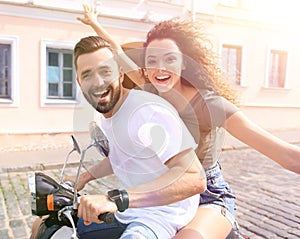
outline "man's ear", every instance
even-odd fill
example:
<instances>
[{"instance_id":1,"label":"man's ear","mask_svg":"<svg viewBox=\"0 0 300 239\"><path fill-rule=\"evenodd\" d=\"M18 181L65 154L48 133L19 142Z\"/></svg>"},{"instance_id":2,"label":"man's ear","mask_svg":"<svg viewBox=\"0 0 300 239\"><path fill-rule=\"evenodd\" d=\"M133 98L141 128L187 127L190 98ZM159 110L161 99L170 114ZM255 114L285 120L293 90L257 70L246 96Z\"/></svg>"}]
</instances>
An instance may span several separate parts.
<instances>
[{"instance_id":1,"label":"man's ear","mask_svg":"<svg viewBox=\"0 0 300 239\"><path fill-rule=\"evenodd\" d=\"M77 74L76 76L76 80L79 85L80 87L81 85Z\"/></svg>"}]
</instances>

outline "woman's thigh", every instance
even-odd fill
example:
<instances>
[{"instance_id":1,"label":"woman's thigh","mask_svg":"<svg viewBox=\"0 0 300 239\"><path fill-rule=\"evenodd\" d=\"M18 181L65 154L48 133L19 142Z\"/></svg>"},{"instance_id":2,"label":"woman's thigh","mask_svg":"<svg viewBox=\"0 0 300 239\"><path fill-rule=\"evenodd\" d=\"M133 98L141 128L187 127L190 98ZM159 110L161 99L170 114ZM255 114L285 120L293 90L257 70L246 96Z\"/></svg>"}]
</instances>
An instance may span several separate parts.
<instances>
[{"instance_id":1,"label":"woman's thigh","mask_svg":"<svg viewBox=\"0 0 300 239\"><path fill-rule=\"evenodd\" d=\"M178 232L174 238L175 239L188 239L192 238L199 239L203 238L206 239L220 239L224 238L225 239L232 229L232 225L230 221L222 214L220 208L220 211L213 208L199 207L196 214L192 221Z\"/></svg>"}]
</instances>

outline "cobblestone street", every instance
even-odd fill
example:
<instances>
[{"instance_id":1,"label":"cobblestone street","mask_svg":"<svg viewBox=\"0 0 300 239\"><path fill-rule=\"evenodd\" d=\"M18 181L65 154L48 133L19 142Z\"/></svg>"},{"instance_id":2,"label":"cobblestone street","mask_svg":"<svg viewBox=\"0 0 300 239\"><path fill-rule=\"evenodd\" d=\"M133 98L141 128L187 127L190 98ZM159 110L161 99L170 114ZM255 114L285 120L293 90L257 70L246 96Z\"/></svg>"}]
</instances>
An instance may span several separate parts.
<instances>
[{"instance_id":1,"label":"cobblestone street","mask_svg":"<svg viewBox=\"0 0 300 239\"><path fill-rule=\"evenodd\" d=\"M236 215L241 228L242 233L248 236L252 239L267 238L267 239L284 238L292 239L300 238L300 193L299 188L300 176L281 168L270 160L258 153L250 149L242 149L238 150L227 150L222 153L221 162L224 176L237 196L236 205ZM19 239L25 239L29 238L31 226L35 218L30 212L27 176L32 171L25 170L21 171L3 172L0 175L1 184L0 205L0 239L6 239L10 238ZM99 192L99 188L110 186L110 181L103 181L98 182L94 182L85 188L85 192ZM52 166L43 170L45 173L58 179L61 170ZM67 168L66 174L74 176L76 169Z\"/></svg>"},{"instance_id":2,"label":"cobblestone street","mask_svg":"<svg viewBox=\"0 0 300 239\"><path fill-rule=\"evenodd\" d=\"M243 233L252 239L261 238L266 238L270 239L277 238L300 238L300 192L299 190L300 176L284 169L262 155L250 149L231 151L223 153L222 162L224 176L231 186L237 197L236 204L236 213L239 224Z\"/></svg>"}]
</instances>

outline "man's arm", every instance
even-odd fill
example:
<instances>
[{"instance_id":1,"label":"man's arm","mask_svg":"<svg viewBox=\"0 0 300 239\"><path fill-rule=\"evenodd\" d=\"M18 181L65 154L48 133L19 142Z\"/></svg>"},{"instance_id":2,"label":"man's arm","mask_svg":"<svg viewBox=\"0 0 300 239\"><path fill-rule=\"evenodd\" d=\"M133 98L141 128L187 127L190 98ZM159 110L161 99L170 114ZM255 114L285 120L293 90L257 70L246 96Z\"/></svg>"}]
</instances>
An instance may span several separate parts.
<instances>
[{"instance_id":1,"label":"man's arm","mask_svg":"<svg viewBox=\"0 0 300 239\"><path fill-rule=\"evenodd\" d=\"M194 195L202 193L206 190L206 176L203 168L194 150L190 149L182 152L173 157L166 162L166 166L170 169L164 174L162 176L151 182L126 189L129 196L129 208L145 207L158 206L170 204L187 198Z\"/></svg>"},{"instance_id":2,"label":"man's arm","mask_svg":"<svg viewBox=\"0 0 300 239\"><path fill-rule=\"evenodd\" d=\"M82 190L87 183L97 178L99 178L107 176L112 174L113 172L109 159L110 158L104 158L104 159L100 161L100 162L89 169L80 175L78 180L77 189L78 191ZM72 177L67 177L66 176L65 181L70 181L74 182L76 177L74 176Z\"/></svg>"},{"instance_id":3,"label":"man's arm","mask_svg":"<svg viewBox=\"0 0 300 239\"><path fill-rule=\"evenodd\" d=\"M167 205L187 198L194 195L202 193L206 190L206 176L203 168L198 158L193 150L189 149L184 151L169 159L166 163L169 169L167 172L155 180L138 186L126 189L129 197L129 208L133 208L157 206ZM117 211L117 207L115 203L108 199L107 195L85 195L81 197L78 215L83 218L86 225L88 225L93 222L99 222L98 215L108 212L113 212Z\"/></svg>"}]
</instances>

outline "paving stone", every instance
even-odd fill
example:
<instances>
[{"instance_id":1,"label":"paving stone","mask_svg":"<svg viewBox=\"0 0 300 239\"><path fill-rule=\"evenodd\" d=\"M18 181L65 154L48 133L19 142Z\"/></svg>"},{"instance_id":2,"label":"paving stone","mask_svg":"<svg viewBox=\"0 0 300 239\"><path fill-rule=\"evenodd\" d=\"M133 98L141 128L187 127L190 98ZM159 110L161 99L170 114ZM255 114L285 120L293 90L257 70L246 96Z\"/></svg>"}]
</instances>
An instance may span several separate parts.
<instances>
[{"instance_id":1,"label":"paving stone","mask_svg":"<svg viewBox=\"0 0 300 239\"><path fill-rule=\"evenodd\" d=\"M12 229L14 237L15 238L26 237L27 235L26 228L25 230L26 223L25 225L23 220L11 220L9 224Z\"/></svg>"},{"instance_id":2,"label":"paving stone","mask_svg":"<svg viewBox=\"0 0 300 239\"><path fill-rule=\"evenodd\" d=\"M276 227L275 223L270 221L271 222L268 222L273 224L271 225L267 223L263 223L261 226L261 228L269 232L273 233L277 235L277 237L284 238L288 237L288 232L283 229Z\"/></svg>"},{"instance_id":3,"label":"paving stone","mask_svg":"<svg viewBox=\"0 0 300 239\"><path fill-rule=\"evenodd\" d=\"M263 238L268 239L275 238L273 239L278 238L278 236L272 232L264 229L265 228L263 228L259 226L256 225L252 226L248 228L247 229L257 236Z\"/></svg>"},{"instance_id":4,"label":"paving stone","mask_svg":"<svg viewBox=\"0 0 300 239\"><path fill-rule=\"evenodd\" d=\"M300 229L299 228L297 229L292 229L288 231L290 235L290 237L294 238L298 238L299 239L300 237Z\"/></svg>"},{"instance_id":5,"label":"paving stone","mask_svg":"<svg viewBox=\"0 0 300 239\"><path fill-rule=\"evenodd\" d=\"M1 229L0 232L0 238L3 239L11 239L11 237L10 237L7 229Z\"/></svg>"},{"instance_id":6,"label":"paving stone","mask_svg":"<svg viewBox=\"0 0 300 239\"><path fill-rule=\"evenodd\" d=\"M300 224L292 220L282 217L278 215L273 215L273 216L269 218L274 222L274 226L276 221L279 222L283 223L282 224L286 225L286 228L299 228L300 230Z\"/></svg>"}]
</instances>

